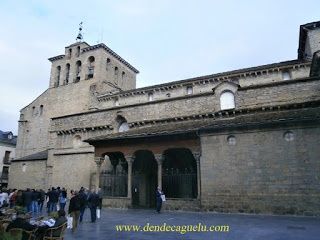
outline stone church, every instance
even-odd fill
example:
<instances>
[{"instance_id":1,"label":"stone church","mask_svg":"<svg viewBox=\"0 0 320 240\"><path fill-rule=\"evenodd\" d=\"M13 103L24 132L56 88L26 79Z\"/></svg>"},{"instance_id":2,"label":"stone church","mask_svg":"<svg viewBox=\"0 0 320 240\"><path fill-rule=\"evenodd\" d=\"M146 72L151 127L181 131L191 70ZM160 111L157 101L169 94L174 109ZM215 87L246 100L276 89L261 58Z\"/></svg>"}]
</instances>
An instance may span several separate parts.
<instances>
[{"instance_id":1,"label":"stone church","mask_svg":"<svg viewBox=\"0 0 320 240\"><path fill-rule=\"evenodd\" d=\"M136 88L137 69L103 43L91 46L85 42L80 41L66 47L64 54L48 58L52 64L48 88L32 102L21 110L16 155L10 167L9 187L23 189L28 187L46 189L52 186L59 186L74 189L99 186L103 190L105 206L121 208L139 207L150 208L155 206L155 190L157 186L162 188L167 198L165 209L180 210L315 215L320 215L320 29L320 21L300 26L298 53L297 59L181 80L142 88Z\"/></svg>"}]
</instances>

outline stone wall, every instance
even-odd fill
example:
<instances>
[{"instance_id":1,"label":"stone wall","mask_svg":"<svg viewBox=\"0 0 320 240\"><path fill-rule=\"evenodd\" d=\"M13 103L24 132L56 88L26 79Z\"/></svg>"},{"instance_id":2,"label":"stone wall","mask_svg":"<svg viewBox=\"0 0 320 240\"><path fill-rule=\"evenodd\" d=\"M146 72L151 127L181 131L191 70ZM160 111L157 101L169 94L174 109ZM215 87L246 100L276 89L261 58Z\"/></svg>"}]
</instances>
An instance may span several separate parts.
<instances>
[{"instance_id":1,"label":"stone wall","mask_svg":"<svg viewBox=\"0 0 320 240\"><path fill-rule=\"evenodd\" d=\"M25 161L13 162L10 167L9 180L9 188L14 188L21 189L32 188L39 189L42 188L43 190L45 185L46 187L46 178L47 174L46 167L46 161L44 160L38 160L36 161Z\"/></svg>"},{"instance_id":2,"label":"stone wall","mask_svg":"<svg viewBox=\"0 0 320 240\"><path fill-rule=\"evenodd\" d=\"M96 168L94 160L94 156L93 149L87 149L75 151L58 150L54 151L53 156L50 156L48 162L53 165L52 172L52 178L48 185L51 186L58 186L65 187L70 190L71 189L79 190L81 187L85 187L90 188L93 183L95 179Z\"/></svg>"},{"instance_id":3,"label":"stone wall","mask_svg":"<svg viewBox=\"0 0 320 240\"><path fill-rule=\"evenodd\" d=\"M262 213L320 215L319 201L320 197L319 191L320 187L319 178L320 161L319 163L320 150L318 146L320 141L320 128L297 128L292 129L260 130L249 132L227 132L220 134L208 134L201 137L202 156L200 164L201 168L201 204L203 209L210 211L233 212ZM228 138L231 134L236 140L235 145L228 143ZM291 134L287 135L289 130Z\"/></svg>"},{"instance_id":4,"label":"stone wall","mask_svg":"<svg viewBox=\"0 0 320 240\"><path fill-rule=\"evenodd\" d=\"M124 197L106 197L104 198L102 203L104 207L117 208L126 209L131 207L131 199Z\"/></svg>"},{"instance_id":5,"label":"stone wall","mask_svg":"<svg viewBox=\"0 0 320 240\"><path fill-rule=\"evenodd\" d=\"M201 210L200 205L200 201L196 199L179 199L167 198L165 202L162 203L162 207L164 210L177 211L175 210L192 211L199 211Z\"/></svg>"}]
</instances>

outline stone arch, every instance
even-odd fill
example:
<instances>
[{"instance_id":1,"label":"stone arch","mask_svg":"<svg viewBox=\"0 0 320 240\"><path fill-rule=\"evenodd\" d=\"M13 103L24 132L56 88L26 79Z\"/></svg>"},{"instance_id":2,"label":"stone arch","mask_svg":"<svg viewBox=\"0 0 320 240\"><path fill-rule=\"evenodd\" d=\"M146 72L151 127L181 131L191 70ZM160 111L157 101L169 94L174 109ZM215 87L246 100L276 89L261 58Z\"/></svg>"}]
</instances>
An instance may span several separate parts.
<instances>
[{"instance_id":1,"label":"stone arch","mask_svg":"<svg viewBox=\"0 0 320 240\"><path fill-rule=\"evenodd\" d=\"M95 59L95 57L94 56L90 56L89 58L88 56L88 62L87 60L88 68L87 79L93 78L94 76Z\"/></svg>"},{"instance_id":2,"label":"stone arch","mask_svg":"<svg viewBox=\"0 0 320 240\"><path fill-rule=\"evenodd\" d=\"M66 65L66 71L65 84L67 85L69 83L70 71L70 65L68 62Z\"/></svg>"},{"instance_id":3,"label":"stone arch","mask_svg":"<svg viewBox=\"0 0 320 240\"><path fill-rule=\"evenodd\" d=\"M58 87L60 83L58 82L60 82L61 70L61 66L57 66L56 71L56 79L54 85L56 87Z\"/></svg>"},{"instance_id":4,"label":"stone arch","mask_svg":"<svg viewBox=\"0 0 320 240\"><path fill-rule=\"evenodd\" d=\"M224 91L223 91L220 96L220 110L224 110L233 109L235 108L235 97L233 92L228 90Z\"/></svg>"},{"instance_id":5,"label":"stone arch","mask_svg":"<svg viewBox=\"0 0 320 240\"><path fill-rule=\"evenodd\" d=\"M102 191L105 196L120 197L126 197L127 195L128 187L127 182L128 184L128 164L123 153L121 152L107 152L101 155L106 158L101 168L100 177L100 187Z\"/></svg>"},{"instance_id":6,"label":"stone arch","mask_svg":"<svg viewBox=\"0 0 320 240\"><path fill-rule=\"evenodd\" d=\"M157 179L158 165L154 155L152 151L146 150L138 150L134 152L134 160L132 166L132 206L148 207L147 208L151 207L155 207L155 193L157 186Z\"/></svg>"},{"instance_id":7,"label":"stone arch","mask_svg":"<svg viewBox=\"0 0 320 240\"><path fill-rule=\"evenodd\" d=\"M170 148L165 150L163 154L162 171L162 186L163 190L168 198L196 198L198 193L197 188L197 165L196 160L193 155L190 149L186 148Z\"/></svg>"},{"instance_id":8,"label":"stone arch","mask_svg":"<svg viewBox=\"0 0 320 240\"><path fill-rule=\"evenodd\" d=\"M129 130L129 126L127 122L126 118L121 115L117 115L116 120L118 132L124 132Z\"/></svg>"},{"instance_id":9,"label":"stone arch","mask_svg":"<svg viewBox=\"0 0 320 240\"><path fill-rule=\"evenodd\" d=\"M78 82L80 81L81 73L82 63L79 59L76 63L75 76L74 82Z\"/></svg>"}]
</instances>

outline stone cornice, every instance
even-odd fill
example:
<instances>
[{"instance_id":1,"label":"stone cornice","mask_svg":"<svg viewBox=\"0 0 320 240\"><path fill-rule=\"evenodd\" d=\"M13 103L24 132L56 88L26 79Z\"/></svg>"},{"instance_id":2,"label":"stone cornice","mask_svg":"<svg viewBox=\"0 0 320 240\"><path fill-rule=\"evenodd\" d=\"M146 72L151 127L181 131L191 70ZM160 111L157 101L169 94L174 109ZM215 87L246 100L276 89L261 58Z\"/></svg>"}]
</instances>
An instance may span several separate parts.
<instances>
[{"instance_id":1,"label":"stone cornice","mask_svg":"<svg viewBox=\"0 0 320 240\"><path fill-rule=\"evenodd\" d=\"M139 73L139 71L126 61L116 53L104 44L102 43L99 44L87 47L82 49L82 52L86 52L94 50L99 48L103 48L104 49L110 54L126 66L134 72L137 73Z\"/></svg>"},{"instance_id":2,"label":"stone cornice","mask_svg":"<svg viewBox=\"0 0 320 240\"><path fill-rule=\"evenodd\" d=\"M58 60L62 59L66 56L64 55L57 55L59 56L52 57L48 59L48 60L52 62Z\"/></svg>"},{"instance_id":3,"label":"stone cornice","mask_svg":"<svg viewBox=\"0 0 320 240\"><path fill-rule=\"evenodd\" d=\"M98 131L107 130L113 130L113 126L111 125L98 125L100 126L83 127L84 128L79 127L75 128L67 129L51 130L50 132L56 132L58 136L59 135L69 135L84 132L95 131L100 130Z\"/></svg>"}]
</instances>

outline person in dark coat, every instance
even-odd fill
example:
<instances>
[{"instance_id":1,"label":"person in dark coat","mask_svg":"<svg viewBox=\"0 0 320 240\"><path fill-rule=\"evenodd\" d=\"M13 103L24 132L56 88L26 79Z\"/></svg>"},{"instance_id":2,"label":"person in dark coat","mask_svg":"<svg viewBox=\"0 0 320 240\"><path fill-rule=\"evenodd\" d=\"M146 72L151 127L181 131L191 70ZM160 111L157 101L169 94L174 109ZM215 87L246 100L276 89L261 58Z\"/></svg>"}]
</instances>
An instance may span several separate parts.
<instances>
[{"instance_id":1,"label":"person in dark coat","mask_svg":"<svg viewBox=\"0 0 320 240\"><path fill-rule=\"evenodd\" d=\"M28 187L27 190L25 192L24 191L22 196L23 198L24 207L26 208L27 212L32 212L32 193Z\"/></svg>"},{"instance_id":2,"label":"person in dark coat","mask_svg":"<svg viewBox=\"0 0 320 240\"><path fill-rule=\"evenodd\" d=\"M84 213L87 206L87 201L88 197L86 193L84 188L82 186L79 192L80 209L80 223L82 222Z\"/></svg>"},{"instance_id":3,"label":"person in dark coat","mask_svg":"<svg viewBox=\"0 0 320 240\"><path fill-rule=\"evenodd\" d=\"M39 196L40 198L39 192L38 192L34 189L32 189L32 212L34 213L38 213L38 204Z\"/></svg>"},{"instance_id":4,"label":"person in dark coat","mask_svg":"<svg viewBox=\"0 0 320 240\"><path fill-rule=\"evenodd\" d=\"M39 212L42 212L44 202L46 197L46 193L41 189L39 191L39 195L38 206Z\"/></svg>"},{"instance_id":5,"label":"person in dark coat","mask_svg":"<svg viewBox=\"0 0 320 240\"><path fill-rule=\"evenodd\" d=\"M90 208L91 216L91 222L95 222L96 220L96 214L97 208L99 205L99 196L93 188L88 198L88 207Z\"/></svg>"},{"instance_id":6,"label":"person in dark coat","mask_svg":"<svg viewBox=\"0 0 320 240\"><path fill-rule=\"evenodd\" d=\"M156 193L156 210L159 214L160 213L162 205L162 200L161 196L163 193L159 187L158 186Z\"/></svg>"},{"instance_id":7,"label":"person in dark coat","mask_svg":"<svg viewBox=\"0 0 320 240\"><path fill-rule=\"evenodd\" d=\"M70 200L68 212L73 219L72 222L72 231L73 233L76 229L78 225L78 223L80 212L80 201L79 196L77 191L75 191L71 190L71 198Z\"/></svg>"}]
</instances>

